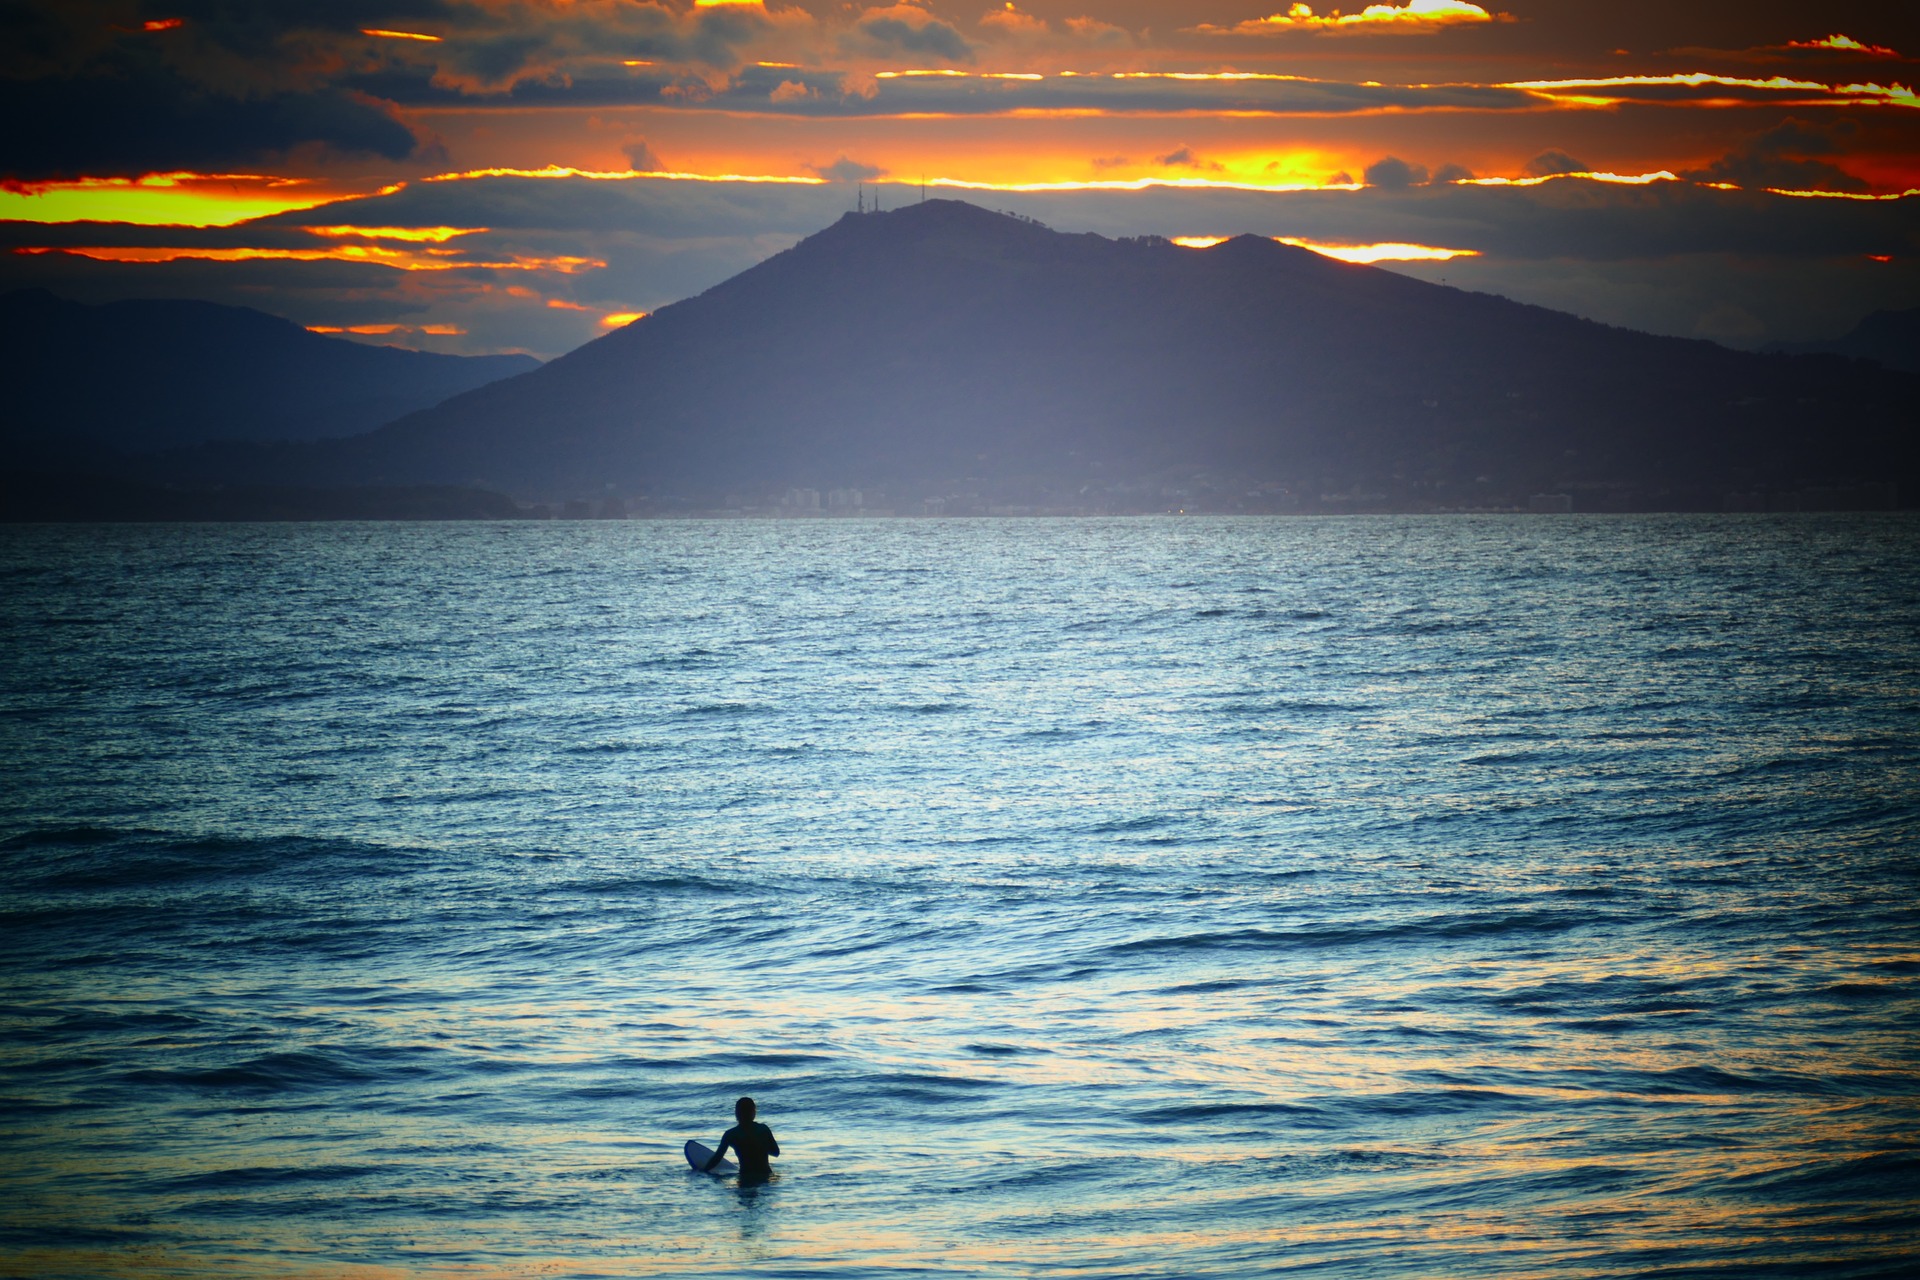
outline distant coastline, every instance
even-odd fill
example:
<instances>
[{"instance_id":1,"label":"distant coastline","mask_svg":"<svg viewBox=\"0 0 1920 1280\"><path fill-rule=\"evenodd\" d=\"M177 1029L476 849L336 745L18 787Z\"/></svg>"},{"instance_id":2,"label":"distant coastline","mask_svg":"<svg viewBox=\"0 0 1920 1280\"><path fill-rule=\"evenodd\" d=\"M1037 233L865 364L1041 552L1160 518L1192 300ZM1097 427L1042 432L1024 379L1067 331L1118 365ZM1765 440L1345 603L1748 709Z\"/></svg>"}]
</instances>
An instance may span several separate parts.
<instances>
[{"instance_id":1,"label":"distant coastline","mask_svg":"<svg viewBox=\"0 0 1920 1280\"><path fill-rule=\"evenodd\" d=\"M630 500L621 496L532 503L489 489L447 485L313 487L254 485L213 488L171 487L103 476L24 472L0 482L0 523L131 523L371 521L581 521L718 519L752 521L822 521L989 518L1139 518L1177 516L1320 517L1364 515L1505 515L1709 513L1785 514L1902 511L1903 494L1893 483L1740 491L1640 491L1627 489L1552 491L1454 505L1390 501L1386 495L1329 493L1170 494L1151 499L1068 502L1014 501L978 493L809 507L779 502L703 502L696 499Z\"/></svg>"}]
</instances>

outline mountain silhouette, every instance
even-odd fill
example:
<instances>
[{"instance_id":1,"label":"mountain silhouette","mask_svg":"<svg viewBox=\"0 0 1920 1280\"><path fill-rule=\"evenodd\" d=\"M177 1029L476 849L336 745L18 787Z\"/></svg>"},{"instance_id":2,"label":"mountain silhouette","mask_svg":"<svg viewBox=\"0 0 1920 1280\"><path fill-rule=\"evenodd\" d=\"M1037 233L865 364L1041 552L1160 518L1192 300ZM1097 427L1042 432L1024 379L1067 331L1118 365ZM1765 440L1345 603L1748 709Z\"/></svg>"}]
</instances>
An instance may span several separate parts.
<instances>
[{"instance_id":1,"label":"mountain silhouette","mask_svg":"<svg viewBox=\"0 0 1920 1280\"><path fill-rule=\"evenodd\" d=\"M1829 353L1874 361L1888 368L1920 374L1920 306L1903 310L1886 310L1873 313L1866 317L1852 330L1838 339L1825 342L1772 344L1768 350L1801 353Z\"/></svg>"},{"instance_id":2,"label":"mountain silhouette","mask_svg":"<svg viewBox=\"0 0 1920 1280\"><path fill-rule=\"evenodd\" d=\"M142 452L214 440L298 440L355 435L466 390L539 367L530 356L461 357L367 345L314 333L292 322L250 309L189 300L131 300L93 306L61 299L43 289L0 294L0 375L7 385L9 405L0 442L43 455L82 458L107 452Z\"/></svg>"},{"instance_id":3,"label":"mountain silhouette","mask_svg":"<svg viewBox=\"0 0 1920 1280\"><path fill-rule=\"evenodd\" d=\"M296 449L202 451L169 460L176 473L304 483L467 483L546 500L615 492L656 504L707 504L799 486L864 486L907 497L960 489L1016 500L1114 498L1175 482L1224 494L1353 486L1405 507L1516 499L1538 489L1580 487L1624 506L1715 502L1726 487L1899 480L1913 475L1920 379L1833 357L1762 355L1609 327L1561 313L1342 262L1251 235L1196 251L1153 237L1121 241L1071 234L955 201L934 200L878 214L853 214L738 276L517 377L470 391L355 439Z\"/></svg>"}]
</instances>

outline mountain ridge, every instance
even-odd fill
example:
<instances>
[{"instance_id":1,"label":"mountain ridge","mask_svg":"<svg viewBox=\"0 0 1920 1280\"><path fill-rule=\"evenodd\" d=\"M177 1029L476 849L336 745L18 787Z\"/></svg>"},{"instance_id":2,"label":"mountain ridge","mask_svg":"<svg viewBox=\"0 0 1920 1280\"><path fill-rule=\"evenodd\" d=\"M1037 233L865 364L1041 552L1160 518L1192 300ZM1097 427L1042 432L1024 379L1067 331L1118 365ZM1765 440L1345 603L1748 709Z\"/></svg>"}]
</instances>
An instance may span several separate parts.
<instances>
[{"instance_id":1,"label":"mountain ridge","mask_svg":"<svg viewBox=\"0 0 1920 1280\"><path fill-rule=\"evenodd\" d=\"M1808 354L1825 353L1872 361L1894 370L1920 374L1920 306L1901 310L1880 310L1865 316L1850 332L1826 342L1772 343L1766 349L1774 352Z\"/></svg>"},{"instance_id":2,"label":"mountain ridge","mask_svg":"<svg viewBox=\"0 0 1920 1280\"><path fill-rule=\"evenodd\" d=\"M1342 261L1251 235L1203 249L1063 232L957 201L935 200L882 213L852 214L736 276L520 376L467 392L348 441L172 462L172 466L307 483L461 483L547 499L611 492L658 506L716 505L742 492L761 501L789 486L858 486L905 494L969 491L1013 501L1086 500L1187 476L1224 490L1370 488L1407 507L1512 501L1540 489L1576 487L1626 503L1698 501L1727 489L1912 478L1917 380L1830 357L1766 356L1629 330Z\"/></svg>"},{"instance_id":3,"label":"mountain ridge","mask_svg":"<svg viewBox=\"0 0 1920 1280\"><path fill-rule=\"evenodd\" d=\"M456 356L369 345L309 331L291 321L253 309L190 299L132 299L92 305L63 299L41 288L0 293L0 375L9 387L10 410L0 436L10 447L61 456L97 457L101 452L143 452L222 440L302 440L361 434L452 395L538 366L526 356Z\"/></svg>"}]
</instances>

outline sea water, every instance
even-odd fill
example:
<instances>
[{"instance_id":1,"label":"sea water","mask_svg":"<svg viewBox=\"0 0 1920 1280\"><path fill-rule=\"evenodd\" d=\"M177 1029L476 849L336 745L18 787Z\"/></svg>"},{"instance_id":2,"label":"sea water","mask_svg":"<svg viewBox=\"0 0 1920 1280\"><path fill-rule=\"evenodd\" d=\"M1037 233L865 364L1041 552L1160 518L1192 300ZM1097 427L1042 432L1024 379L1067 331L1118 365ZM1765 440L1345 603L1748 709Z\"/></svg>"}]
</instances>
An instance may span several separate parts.
<instances>
[{"instance_id":1,"label":"sea water","mask_svg":"<svg viewBox=\"0 0 1920 1280\"><path fill-rule=\"evenodd\" d=\"M0 1273L41 1277L974 1276L1910 1276L1920 1223L1920 531L1910 516L1573 517L14 527L0 531L0 1009ZM718 1139L737 1095L752 1094L784 1150L772 1184L744 1188L688 1170L681 1144Z\"/></svg>"}]
</instances>

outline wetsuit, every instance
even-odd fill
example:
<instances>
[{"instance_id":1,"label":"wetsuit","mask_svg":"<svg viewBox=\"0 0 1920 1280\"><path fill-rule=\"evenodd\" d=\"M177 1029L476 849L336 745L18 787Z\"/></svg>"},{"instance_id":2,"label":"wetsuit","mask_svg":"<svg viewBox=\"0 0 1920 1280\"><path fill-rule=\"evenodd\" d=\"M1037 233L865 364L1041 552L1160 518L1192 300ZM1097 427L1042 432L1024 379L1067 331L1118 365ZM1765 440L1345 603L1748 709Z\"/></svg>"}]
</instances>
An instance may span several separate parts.
<instances>
[{"instance_id":1,"label":"wetsuit","mask_svg":"<svg viewBox=\"0 0 1920 1280\"><path fill-rule=\"evenodd\" d=\"M755 1121L738 1124L723 1135L716 1156L724 1155L730 1147L738 1156L740 1167L740 1178L744 1180L766 1179L772 1175L769 1157L781 1154L778 1144L769 1126Z\"/></svg>"}]
</instances>

